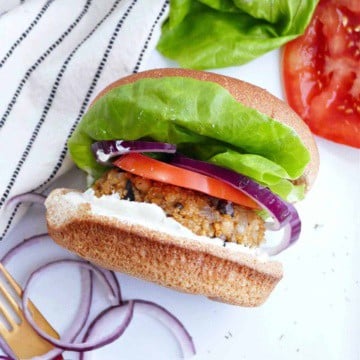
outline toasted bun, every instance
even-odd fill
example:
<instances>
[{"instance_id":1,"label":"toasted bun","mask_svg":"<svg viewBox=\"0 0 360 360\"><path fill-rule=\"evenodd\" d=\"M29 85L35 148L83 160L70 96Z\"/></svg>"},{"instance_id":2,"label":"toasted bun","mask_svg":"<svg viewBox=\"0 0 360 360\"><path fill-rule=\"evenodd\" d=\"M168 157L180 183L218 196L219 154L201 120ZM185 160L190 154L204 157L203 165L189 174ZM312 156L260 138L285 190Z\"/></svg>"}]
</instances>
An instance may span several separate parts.
<instances>
[{"instance_id":1,"label":"toasted bun","mask_svg":"<svg viewBox=\"0 0 360 360\"><path fill-rule=\"evenodd\" d=\"M51 237L60 245L88 260L102 267L127 274L187 293L204 295L218 301L245 306L258 306L265 301L277 283L282 277L282 265L278 262L266 259L262 260L251 253L235 251L217 244L205 243L192 239L173 236L138 225L130 224L114 217L98 215L92 212L90 204L74 204L65 195L71 190L57 189L50 194L46 201L48 230Z\"/></svg>"},{"instance_id":2,"label":"toasted bun","mask_svg":"<svg viewBox=\"0 0 360 360\"><path fill-rule=\"evenodd\" d=\"M46 200L48 230L53 239L62 246L103 267L128 274L188 293L199 294L227 303L245 306L258 306L264 302L282 276L282 267L279 262L261 259L250 252L241 252L229 247L222 247L215 243L197 241L192 239L173 236L138 225L133 225L110 216L102 216L92 213L90 204L74 205L65 200L67 189L53 191ZM228 90L238 101L286 124L296 131L311 154L311 161L302 177L296 181L305 184L309 190L318 172L319 161L317 149L311 133L306 124L283 102L262 89L239 80L207 72L179 69L158 69L135 74L114 82L106 88L95 98L94 102L114 87L133 82L142 78L157 78L167 76L184 76L218 83Z\"/></svg>"},{"instance_id":3,"label":"toasted bun","mask_svg":"<svg viewBox=\"0 0 360 360\"><path fill-rule=\"evenodd\" d=\"M102 96L112 89L125 84L131 83L143 78L156 78L174 76L190 77L201 80L215 82L222 86L230 92L234 98L246 106L251 107L287 125L295 130L310 153L311 159L301 178L297 179L296 184L305 184L306 190L309 190L313 184L318 172L319 166L319 156L317 147L312 134L306 123L284 102L263 89L251 84L238 79L209 72L186 69L174 68L164 68L145 71L128 76L113 82L100 92L94 100L93 103Z\"/></svg>"}]
</instances>

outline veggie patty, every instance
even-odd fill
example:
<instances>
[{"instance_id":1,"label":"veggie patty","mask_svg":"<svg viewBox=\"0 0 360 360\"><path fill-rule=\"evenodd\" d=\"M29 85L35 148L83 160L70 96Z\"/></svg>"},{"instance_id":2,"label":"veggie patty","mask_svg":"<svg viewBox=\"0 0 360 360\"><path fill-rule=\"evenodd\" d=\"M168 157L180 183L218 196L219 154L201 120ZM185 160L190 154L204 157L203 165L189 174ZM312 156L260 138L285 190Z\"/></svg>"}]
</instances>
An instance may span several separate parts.
<instances>
[{"instance_id":1,"label":"veggie patty","mask_svg":"<svg viewBox=\"0 0 360 360\"><path fill-rule=\"evenodd\" d=\"M177 221L188 228L197 235L201 235L213 238L217 237L227 242L234 242L253 247L258 246L264 239L264 234L265 230L264 221L254 211L246 209L240 206L194 191L155 181L150 180L115 169L112 169L95 182L93 186L96 196L107 195L118 193L121 199L126 199L130 201L153 203L161 207L167 215L172 217Z\"/></svg>"}]
</instances>

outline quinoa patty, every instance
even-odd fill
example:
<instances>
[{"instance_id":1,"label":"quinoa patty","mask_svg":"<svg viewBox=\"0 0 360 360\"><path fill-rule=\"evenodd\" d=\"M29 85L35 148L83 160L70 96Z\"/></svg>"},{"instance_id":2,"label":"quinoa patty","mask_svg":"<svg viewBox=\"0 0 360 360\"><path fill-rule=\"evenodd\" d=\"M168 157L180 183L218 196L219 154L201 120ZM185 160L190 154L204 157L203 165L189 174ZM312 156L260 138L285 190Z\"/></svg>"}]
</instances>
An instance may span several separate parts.
<instances>
[{"instance_id":1,"label":"quinoa patty","mask_svg":"<svg viewBox=\"0 0 360 360\"><path fill-rule=\"evenodd\" d=\"M218 199L199 192L147 179L116 169L111 169L95 182L93 186L96 196L107 195L118 193L120 198L132 201L152 203L156 204L162 208L166 214L188 228L194 233L212 238L216 237L228 242L236 242L250 247L257 246L264 240L264 234L265 230L264 221L253 211L227 201Z\"/></svg>"}]
</instances>

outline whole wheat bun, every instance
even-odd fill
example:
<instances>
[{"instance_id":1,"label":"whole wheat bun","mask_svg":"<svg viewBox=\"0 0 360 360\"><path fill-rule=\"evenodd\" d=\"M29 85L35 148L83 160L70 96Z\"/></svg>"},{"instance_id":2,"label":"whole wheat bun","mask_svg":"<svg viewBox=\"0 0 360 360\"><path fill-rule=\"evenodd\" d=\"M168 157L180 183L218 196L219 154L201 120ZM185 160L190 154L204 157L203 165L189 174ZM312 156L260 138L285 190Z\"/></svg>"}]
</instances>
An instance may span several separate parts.
<instances>
[{"instance_id":1,"label":"whole wheat bun","mask_svg":"<svg viewBox=\"0 0 360 360\"><path fill-rule=\"evenodd\" d=\"M90 204L73 205L68 202L65 195L70 191L65 189L56 189L46 199L48 232L55 242L82 257L102 267L127 274L187 293L203 295L215 300L240 306L259 306L266 300L282 276L282 265L277 261L261 258L252 253L237 251L224 247L177 236L172 236L137 225L132 225L113 217L96 215L92 212ZM311 160L304 174L297 182L305 184L307 190L312 186L318 170L319 160L317 148L309 128L286 104L261 88L236 79L208 72L180 69L156 69L128 76L113 83L100 92L93 102L113 88L143 78L156 78L166 76L185 76L218 83L228 90L237 100L292 127L302 139L311 154Z\"/></svg>"}]
</instances>

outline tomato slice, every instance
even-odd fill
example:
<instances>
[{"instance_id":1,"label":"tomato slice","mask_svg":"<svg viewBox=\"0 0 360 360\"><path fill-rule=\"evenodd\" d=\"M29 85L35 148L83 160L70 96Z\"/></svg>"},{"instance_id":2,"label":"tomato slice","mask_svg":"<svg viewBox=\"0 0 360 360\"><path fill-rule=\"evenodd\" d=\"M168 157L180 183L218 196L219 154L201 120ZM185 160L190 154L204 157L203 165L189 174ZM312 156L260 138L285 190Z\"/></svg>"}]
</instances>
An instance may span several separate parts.
<instances>
[{"instance_id":1,"label":"tomato slice","mask_svg":"<svg viewBox=\"0 0 360 360\"><path fill-rule=\"evenodd\" d=\"M321 0L312 20L304 35L287 44L284 49L282 63L283 79L287 101L294 110L306 121L313 132L318 135L333 141L359 148L360 144L360 0Z\"/></svg>"},{"instance_id":2,"label":"tomato slice","mask_svg":"<svg viewBox=\"0 0 360 360\"><path fill-rule=\"evenodd\" d=\"M244 193L228 184L216 179L160 161L138 153L129 153L120 157L113 162L114 165L126 171L145 178L185 188L201 192L214 197L230 201L237 204L250 208L259 209L259 205Z\"/></svg>"}]
</instances>

